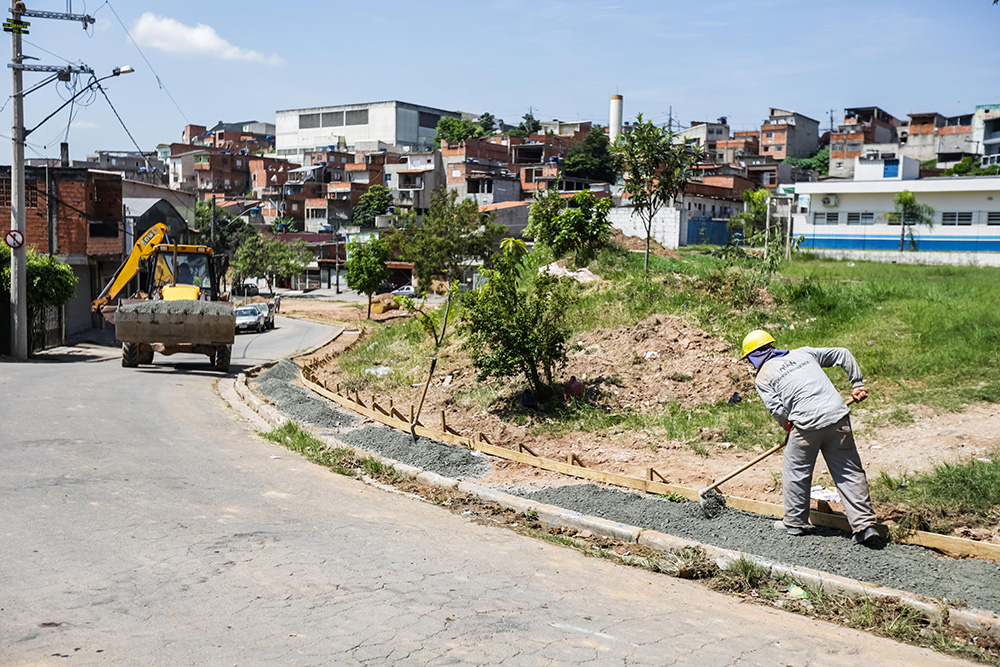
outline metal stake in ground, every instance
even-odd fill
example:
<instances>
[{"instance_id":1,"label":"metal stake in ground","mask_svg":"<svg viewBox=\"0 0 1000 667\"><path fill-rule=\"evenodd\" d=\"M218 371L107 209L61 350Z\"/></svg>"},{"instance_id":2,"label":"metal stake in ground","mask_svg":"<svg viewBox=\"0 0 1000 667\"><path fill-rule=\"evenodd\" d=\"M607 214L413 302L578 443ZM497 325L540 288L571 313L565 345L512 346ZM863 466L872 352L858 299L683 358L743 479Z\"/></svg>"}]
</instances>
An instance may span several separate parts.
<instances>
[{"instance_id":1,"label":"metal stake in ground","mask_svg":"<svg viewBox=\"0 0 1000 667\"><path fill-rule=\"evenodd\" d=\"M424 402L431 378L433 374L436 364L436 357L432 357L429 372L425 383L420 401L415 415L411 421L410 428L413 441L415 444L418 439L415 429Z\"/></svg>"}]
</instances>

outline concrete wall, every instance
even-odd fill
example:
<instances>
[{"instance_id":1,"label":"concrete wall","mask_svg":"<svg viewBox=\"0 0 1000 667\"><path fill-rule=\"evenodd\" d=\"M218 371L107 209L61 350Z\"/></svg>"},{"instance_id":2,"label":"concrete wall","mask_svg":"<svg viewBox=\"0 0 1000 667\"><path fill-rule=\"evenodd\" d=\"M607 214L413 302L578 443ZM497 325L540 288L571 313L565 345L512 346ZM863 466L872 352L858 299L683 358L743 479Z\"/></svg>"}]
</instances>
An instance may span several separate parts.
<instances>
[{"instance_id":1,"label":"concrete wall","mask_svg":"<svg viewBox=\"0 0 1000 667\"><path fill-rule=\"evenodd\" d=\"M667 248L677 248L686 242L686 212L672 207L663 207L657 213L653 220L651 228L651 238ZM620 230L627 235L645 238L646 234L642 219L634 213L633 207L617 207L610 210L609 219L613 227Z\"/></svg>"},{"instance_id":2,"label":"concrete wall","mask_svg":"<svg viewBox=\"0 0 1000 667\"><path fill-rule=\"evenodd\" d=\"M836 259L871 261L906 264L943 265L966 266L1000 266L1000 253L988 252L928 252L864 251L833 249L809 249L808 252Z\"/></svg>"}]
</instances>

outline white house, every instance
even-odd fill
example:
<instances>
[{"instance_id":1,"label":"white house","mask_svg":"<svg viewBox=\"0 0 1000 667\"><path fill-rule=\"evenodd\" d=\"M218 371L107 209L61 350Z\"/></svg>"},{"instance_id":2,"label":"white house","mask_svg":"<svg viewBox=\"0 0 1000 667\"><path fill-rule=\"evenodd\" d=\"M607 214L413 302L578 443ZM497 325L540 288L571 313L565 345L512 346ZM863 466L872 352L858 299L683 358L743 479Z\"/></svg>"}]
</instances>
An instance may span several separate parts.
<instances>
[{"instance_id":1,"label":"white house","mask_svg":"<svg viewBox=\"0 0 1000 667\"><path fill-rule=\"evenodd\" d=\"M856 159L854 180L831 180L793 184L797 202L792 216L793 234L805 237L800 248L875 251L899 250L901 224L888 221L887 214L893 212L895 196L905 190L913 193L918 203L931 206L935 211L933 228L918 224L911 227L917 251L940 251L973 253L1000 252L1000 177L919 178L919 162L904 156L898 159Z\"/></svg>"}]
</instances>

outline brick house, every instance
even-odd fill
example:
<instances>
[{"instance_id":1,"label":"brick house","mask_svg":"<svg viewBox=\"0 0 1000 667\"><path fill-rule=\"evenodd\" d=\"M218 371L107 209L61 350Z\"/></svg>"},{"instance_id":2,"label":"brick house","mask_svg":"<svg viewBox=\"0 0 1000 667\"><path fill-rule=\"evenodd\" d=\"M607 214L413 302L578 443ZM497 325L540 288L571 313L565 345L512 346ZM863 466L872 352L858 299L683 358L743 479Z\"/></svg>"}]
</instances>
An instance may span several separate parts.
<instances>
[{"instance_id":1,"label":"brick house","mask_svg":"<svg viewBox=\"0 0 1000 667\"><path fill-rule=\"evenodd\" d=\"M81 168L54 168L50 169L27 167L25 179L26 245L41 253L51 252L61 261L69 265L78 279L75 297L47 324L47 344L55 344L62 338L103 324L101 317L92 315L90 305L118 269L123 259L123 213L122 180L120 175ZM0 216L10 220L11 189L11 167L0 165Z\"/></svg>"}]
</instances>

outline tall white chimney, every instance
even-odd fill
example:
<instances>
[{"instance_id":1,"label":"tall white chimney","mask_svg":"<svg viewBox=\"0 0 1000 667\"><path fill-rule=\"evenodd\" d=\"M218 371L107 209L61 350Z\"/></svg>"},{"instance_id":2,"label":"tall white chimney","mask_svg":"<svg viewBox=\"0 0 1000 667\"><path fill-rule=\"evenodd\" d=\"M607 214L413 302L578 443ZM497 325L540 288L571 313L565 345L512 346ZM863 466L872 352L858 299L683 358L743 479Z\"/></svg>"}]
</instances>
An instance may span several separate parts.
<instances>
[{"instance_id":1,"label":"tall white chimney","mask_svg":"<svg viewBox=\"0 0 1000 667\"><path fill-rule=\"evenodd\" d=\"M611 96L610 107L609 138L612 145L621 133L622 129L623 96L615 94Z\"/></svg>"}]
</instances>

